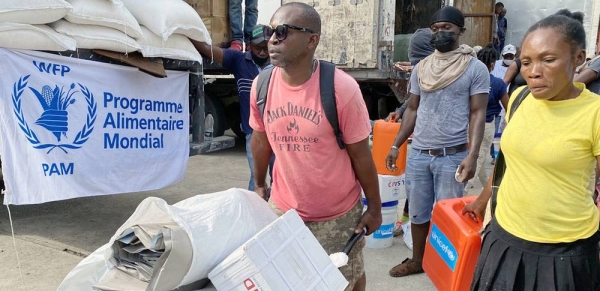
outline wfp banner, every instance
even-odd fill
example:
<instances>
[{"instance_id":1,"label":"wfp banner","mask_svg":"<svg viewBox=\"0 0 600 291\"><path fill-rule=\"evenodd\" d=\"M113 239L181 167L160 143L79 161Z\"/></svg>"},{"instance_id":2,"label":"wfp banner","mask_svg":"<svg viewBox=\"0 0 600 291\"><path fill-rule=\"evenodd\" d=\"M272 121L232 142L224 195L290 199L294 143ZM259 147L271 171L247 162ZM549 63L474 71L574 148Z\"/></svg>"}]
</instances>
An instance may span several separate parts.
<instances>
[{"instance_id":1,"label":"wfp banner","mask_svg":"<svg viewBox=\"0 0 600 291\"><path fill-rule=\"evenodd\" d=\"M169 71L167 79L156 78L141 72L134 68L60 56L32 51L15 51L0 48L0 155L6 188L4 204L33 204L79 197L103 195L159 189L172 184L182 179L186 170L189 152L188 73Z\"/></svg>"}]
</instances>

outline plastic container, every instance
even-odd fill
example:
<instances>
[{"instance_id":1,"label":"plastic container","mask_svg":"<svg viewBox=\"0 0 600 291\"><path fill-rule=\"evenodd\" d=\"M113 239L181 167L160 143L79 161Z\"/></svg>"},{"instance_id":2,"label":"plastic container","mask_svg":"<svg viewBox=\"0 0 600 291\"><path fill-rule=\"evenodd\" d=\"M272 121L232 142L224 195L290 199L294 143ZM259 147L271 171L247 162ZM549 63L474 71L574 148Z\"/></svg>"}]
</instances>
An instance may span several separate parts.
<instances>
[{"instance_id":1,"label":"plastic container","mask_svg":"<svg viewBox=\"0 0 600 291\"><path fill-rule=\"evenodd\" d=\"M399 147L399 154L396 163L398 170L394 172L389 171L386 166L386 158L401 127L401 123L393 122L387 122L383 120L377 120L374 125L373 130L373 135L372 156L374 160L378 174L383 175L400 176L404 174L405 172L407 156L407 151L408 143L406 142Z\"/></svg>"},{"instance_id":2,"label":"plastic container","mask_svg":"<svg viewBox=\"0 0 600 291\"><path fill-rule=\"evenodd\" d=\"M398 200L389 202L382 203L382 223L380 227L371 235L366 237L366 247L373 249L379 249L391 247L393 244L393 238L395 222L396 224ZM363 213L367 208L367 203L366 199L363 199L364 208Z\"/></svg>"},{"instance_id":3,"label":"plastic container","mask_svg":"<svg viewBox=\"0 0 600 291\"><path fill-rule=\"evenodd\" d=\"M378 175L379 186L381 202L384 203L393 201L397 201L401 199L405 199L406 197L405 179L405 175L396 176L384 175Z\"/></svg>"},{"instance_id":4,"label":"plastic container","mask_svg":"<svg viewBox=\"0 0 600 291\"><path fill-rule=\"evenodd\" d=\"M494 148L494 154L493 152L494 157L497 157L500 149L500 138L494 138L493 142Z\"/></svg>"},{"instance_id":5,"label":"plastic container","mask_svg":"<svg viewBox=\"0 0 600 291\"><path fill-rule=\"evenodd\" d=\"M439 291L460 291L469 290L475 269L481 246L481 238L478 233L482 226L481 222L477 223L467 216L461 214L465 205L475 200L476 196L444 200L437 203L434 208L428 240L426 244L423 262L423 268Z\"/></svg>"},{"instance_id":6,"label":"plastic container","mask_svg":"<svg viewBox=\"0 0 600 291\"><path fill-rule=\"evenodd\" d=\"M283 291L302 290L333 291L344 290L348 283L338 268L334 266L332 260L299 216L296 211L292 209L263 229L231 254L207 275L217 290L242 291Z\"/></svg>"}]
</instances>

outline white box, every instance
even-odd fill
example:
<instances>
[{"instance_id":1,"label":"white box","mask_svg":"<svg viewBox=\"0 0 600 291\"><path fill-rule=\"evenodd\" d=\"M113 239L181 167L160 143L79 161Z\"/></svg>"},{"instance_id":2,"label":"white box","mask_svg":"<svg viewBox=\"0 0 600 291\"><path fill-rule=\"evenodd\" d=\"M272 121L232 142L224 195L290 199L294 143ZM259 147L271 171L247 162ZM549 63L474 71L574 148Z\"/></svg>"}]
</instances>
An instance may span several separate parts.
<instances>
[{"instance_id":1,"label":"white box","mask_svg":"<svg viewBox=\"0 0 600 291\"><path fill-rule=\"evenodd\" d=\"M348 283L340 272L333 264L328 255L298 215L295 210L290 210L256 235L235 251L209 273L208 277L218 291L284 291L288 290L301 291L311 290L328 291L339 291L344 290Z\"/></svg>"},{"instance_id":2,"label":"white box","mask_svg":"<svg viewBox=\"0 0 600 291\"><path fill-rule=\"evenodd\" d=\"M383 203L402 199L406 199L405 178L405 174L398 176L382 175L378 175L379 184L381 201Z\"/></svg>"}]
</instances>

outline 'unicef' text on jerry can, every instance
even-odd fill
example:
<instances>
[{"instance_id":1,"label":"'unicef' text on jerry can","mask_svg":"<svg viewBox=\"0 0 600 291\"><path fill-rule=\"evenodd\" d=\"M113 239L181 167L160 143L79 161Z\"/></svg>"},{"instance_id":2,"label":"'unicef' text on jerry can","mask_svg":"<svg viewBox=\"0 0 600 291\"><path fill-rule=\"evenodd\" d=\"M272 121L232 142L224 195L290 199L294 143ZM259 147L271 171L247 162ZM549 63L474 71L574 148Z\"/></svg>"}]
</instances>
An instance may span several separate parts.
<instances>
[{"instance_id":1,"label":"'unicef' text on jerry can","mask_svg":"<svg viewBox=\"0 0 600 291\"><path fill-rule=\"evenodd\" d=\"M475 196L466 197L439 201L434 207L430 231L426 245L423 263L423 268L436 287L441 291L460 291L469 290L475 269L481 246L481 238L478 232L482 226L481 222L477 223L468 216L461 214L465 205L475 200Z\"/></svg>"}]
</instances>

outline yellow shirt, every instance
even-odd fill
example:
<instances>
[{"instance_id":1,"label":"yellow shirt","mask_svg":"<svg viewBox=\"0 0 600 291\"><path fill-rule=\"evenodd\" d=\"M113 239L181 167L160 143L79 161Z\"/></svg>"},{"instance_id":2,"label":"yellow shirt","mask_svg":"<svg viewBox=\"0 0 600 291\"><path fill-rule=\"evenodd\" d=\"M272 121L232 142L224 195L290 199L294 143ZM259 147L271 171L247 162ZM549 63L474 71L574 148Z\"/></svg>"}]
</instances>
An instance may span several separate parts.
<instances>
[{"instance_id":1,"label":"yellow shirt","mask_svg":"<svg viewBox=\"0 0 600 291\"><path fill-rule=\"evenodd\" d=\"M582 83L574 83L584 91L575 99L560 101L537 100L530 94L521 104L507 126L501 140L501 147L506 159L507 169L499 190L497 201L496 218L499 224L512 235L532 242L545 243L571 242L589 237L599 230L599 210L594 204L589 186L590 177L593 173L597 156L600 156L600 97L586 89ZM522 89L514 91L508 109L512 107L512 102Z\"/></svg>"}]
</instances>

